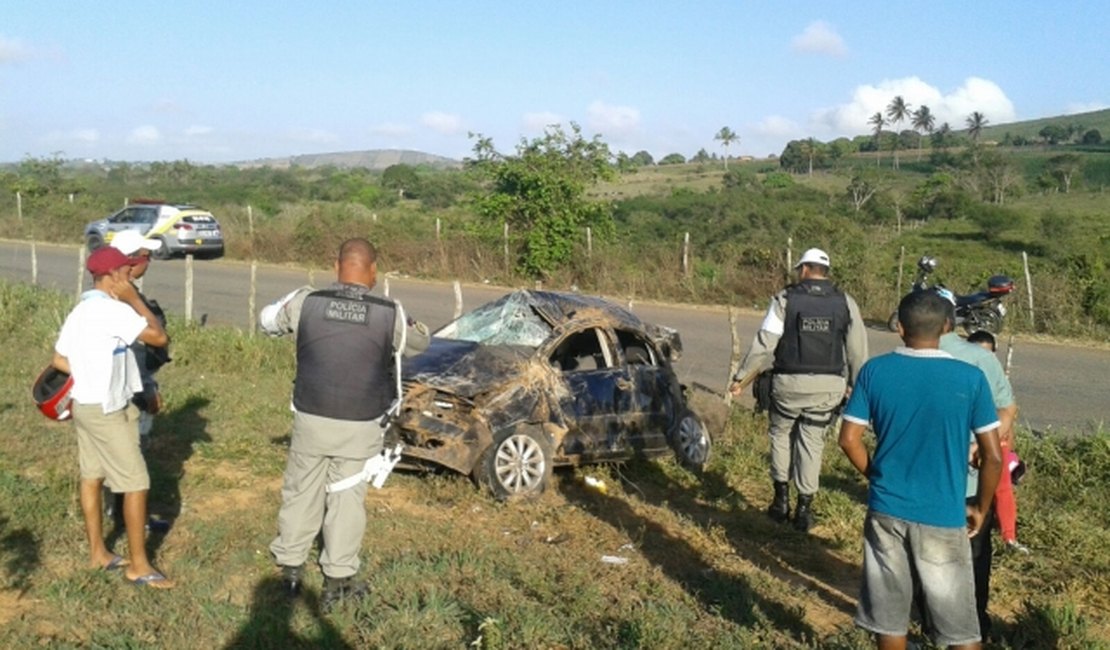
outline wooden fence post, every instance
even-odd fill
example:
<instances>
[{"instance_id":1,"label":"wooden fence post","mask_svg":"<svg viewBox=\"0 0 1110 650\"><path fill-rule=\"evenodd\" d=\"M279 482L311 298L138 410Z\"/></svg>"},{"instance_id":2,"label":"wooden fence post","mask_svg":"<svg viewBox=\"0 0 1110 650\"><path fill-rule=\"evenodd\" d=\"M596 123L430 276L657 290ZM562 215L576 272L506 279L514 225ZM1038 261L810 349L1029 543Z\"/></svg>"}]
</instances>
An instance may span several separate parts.
<instances>
[{"instance_id":1,"label":"wooden fence post","mask_svg":"<svg viewBox=\"0 0 1110 650\"><path fill-rule=\"evenodd\" d=\"M906 246L902 245L900 251L896 299L896 305L900 301L903 294L902 292L904 267L905 247Z\"/></svg>"},{"instance_id":2,"label":"wooden fence post","mask_svg":"<svg viewBox=\"0 0 1110 650\"><path fill-rule=\"evenodd\" d=\"M730 361L729 366L729 374L725 382L726 388L724 398L724 402L727 407L732 404L732 395L728 388L731 384L741 364L741 341L738 326L738 310L731 305L728 309L731 337L732 344Z\"/></svg>"},{"instance_id":3,"label":"wooden fence post","mask_svg":"<svg viewBox=\"0 0 1110 650\"><path fill-rule=\"evenodd\" d=\"M36 243L33 239L31 242L31 257L32 285L37 285L38 268Z\"/></svg>"},{"instance_id":4,"label":"wooden fence post","mask_svg":"<svg viewBox=\"0 0 1110 650\"><path fill-rule=\"evenodd\" d=\"M187 325L192 322L194 289L193 261L194 257L191 253L186 255L185 262L186 277L185 282L185 320Z\"/></svg>"},{"instance_id":5,"label":"wooden fence post","mask_svg":"<svg viewBox=\"0 0 1110 650\"><path fill-rule=\"evenodd\" d=\"M1035 330L1034 306L1033 291L1027 253L1023 250L1022 254L1024 271L1027 289L1029 312L1029 322L1031 329Z\"/></svg>"},{"instance_id":6,"label":"wooden fence post","mask_svg":"<svg viewBox=\"0 0 1110 650\"><path fill-rule=\"evenodd\" d=\"M441 219L437 216L435 223L435 237L437 242L439 242L441 238Z\"/></svg>"},{"instance_id":7,"label":"wooden fence post","mask_svg":"<svg viewBox=\"0 0 1110 650\"><path fill-rule=\"evenodd\" d=\"M504 267L507 273L509 269L509 226L506 220L503 224L503 251Z\"/></svg>"},{"instance_id":8,"label":"wooden fence post","mask_svg":"<svg viewBox=\"0 0 1110 650\"><path fill-rule=\"evenodd\" d=\"M460 281L456 279L453 284L455 302L454 315L453 317L457 319L462 313L463 305L462 293Z\"/></svg>"},{"instance_id":9,"label":"wooden fence post","mask_svg":"<svg viewBox=\"0 0 1110 650\"><path fill-rule=\"evenodd\" d=\"M688 230L684 235L684 240L682 256L682 272L683 276L688 277L689 273L689 246L690 236Z\"/></svg>"},{"instance_id":10,"label":"wooden fence post","mask_svg":"<svg viewBox=\"0 0 1110 650\"><path fill-rule=\"evenodd\" d=\"M592 230L590 226L586 226L587 256L592 259Z\"/></svg>"},{"instance_id":11,"label":"wooden fence post","mask_svg":"<svg viewBox=\"0 0 1110 650\"><path fill-rule=\"evenodd\" d=\"M256 332L257 327L256 308L257 278L257 261L252 258L250 269L250 278L248 304L248 332L252 337Z\"/></svg>"},{"instance_id":12,"label":"wooden fence post","mask_svg":"<svg viewBox=\"0 0 1110 650\"><path fill-rule=\"evenodd\" d=\"M389 278L385 276L383 283L383 294L386 298L390 296L390 287Z\"/></svg>"},{"instance_id":13,"label":"wooden fence post","mask_svg":"<svg viewBox=\"0 0 1110 650\"><path fill-rule=\"evenodd\" d=\"M22 206L22 199L20 191L16 191L17 214L20 221L22 221L23 217Z\"/></svg>"},{"instance_id":14,"label":"wooden fence post","mask_svg":"<svg viewBox=\"0 0 1110 650\"><path fill-rule=\"evenodd\" d=\"M86 255L86 249L84 246L80 246L78 250L77 284L76 296L76 300L80 300L81 295L83 292L83 282L85 269Z\"/></svg>"},{"instance_id":15,"label":"wooden fence post","mask_svg":"<svg viewBox=\"0 0 1110 650\"><path fill-rule=\"evenodd\" d=\"M786 254L787 260L787 276L789 276L793 268L792 255L792 237L788 237Z\"/></svg>"}]
</instances>

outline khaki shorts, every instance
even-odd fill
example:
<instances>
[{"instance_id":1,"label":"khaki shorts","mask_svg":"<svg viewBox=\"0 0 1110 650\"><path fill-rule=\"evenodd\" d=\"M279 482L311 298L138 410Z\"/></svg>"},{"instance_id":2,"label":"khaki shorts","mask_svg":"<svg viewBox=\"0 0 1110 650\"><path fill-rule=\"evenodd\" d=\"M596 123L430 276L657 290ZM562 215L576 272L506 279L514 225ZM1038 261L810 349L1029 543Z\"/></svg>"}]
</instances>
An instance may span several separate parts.
<instances>
[{"instance_id":1,"label":"khaki shorts","mask_svg":"<svg viewBox=\"0 0 1110 650\"><path fill-rule=\"evenodd\" d=\"M140 448L138 427L140 411L133 404L105 415L100 404L73 404L73 417L76 427L78 443L78 455L81 479L103 479L106 485L115 493L135 492L148 490L150 485L149 474Z\"/></svg>"}]
</instances>

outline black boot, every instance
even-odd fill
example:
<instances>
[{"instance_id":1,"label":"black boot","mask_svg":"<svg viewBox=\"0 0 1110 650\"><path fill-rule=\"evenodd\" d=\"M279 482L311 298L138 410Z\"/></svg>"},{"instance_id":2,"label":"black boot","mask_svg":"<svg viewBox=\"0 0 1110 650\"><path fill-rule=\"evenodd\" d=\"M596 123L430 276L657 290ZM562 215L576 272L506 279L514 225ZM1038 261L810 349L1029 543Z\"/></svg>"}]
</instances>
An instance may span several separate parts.
<instances>
[{"instance_id":1,"label":"black boot","mask_svg":"<svg viewBox=\"0 0 1110 650\"><path fill-rule=\"evenodd\" d=\"M297 566L282 566L282 587L284 592L288 597L293 598L297 597L300 592L303 576L303 565Z\"/></svg>"},{"instance_id":2,"label":"black boot","mask_svg":"<svg viewBox=\"0 0 1110 650\"><path fill-rule=\"evenodd\" d=\"M364 582L355 581L354 577L334 578L325 576L323 593L321 605L324 611L328 611L342 601L361 597L368 593L370 587Z\"/></svg>"},{"instance_id":3,"label":"black boot","mask_svg":"<svg viewBox=\"0 0 1110 650\"><path fill-rule=\"evenodd\" d=\"M815 519L811 506L814 495L805 495L799 494L794 516L793 523L795 529L802 532L808 532L810 528L814 525Z\"/></svg>"},{"instance_id":4,"label":"black boot","mask_svg":"<svg viewBox=\"0 0 1110 650\"><path fill-rule=\"evenodd\" d=\"M790 515L789 502L789 483L776 481L774 484L774 498L772 503L767 510L769 516L775 521L781 523L787 521Z\"/></svg>"}]
</instances>

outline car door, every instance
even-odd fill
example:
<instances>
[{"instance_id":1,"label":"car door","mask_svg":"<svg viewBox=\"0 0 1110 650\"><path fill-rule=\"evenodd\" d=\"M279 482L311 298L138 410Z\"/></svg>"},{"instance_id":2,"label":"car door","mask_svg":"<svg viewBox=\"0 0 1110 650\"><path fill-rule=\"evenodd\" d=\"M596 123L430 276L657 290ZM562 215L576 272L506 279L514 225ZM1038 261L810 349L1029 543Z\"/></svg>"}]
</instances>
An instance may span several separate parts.
<instances>
[{"instance_id":1,"label":"car door","mask_svg":"<svg viewBox=\"0 0 1110 650\"><path fill-rule=\"evenodd\" d=\"M106 240L110 241L111 238L114 234L125 230L134 228L137 221L140 207L132 206L125 208L108 218L107 223L107 230L108 234Z\"/></svg>"},{"instance_id":2,"label":"car door","mask_svg":"<svg viewBox=\"0 0 1110 650\"><path fill-rule=\"evenodd\" d=\"M675 390L673 374L667 371L663 358L649 339L636 331L617 329L615 335L620 353L619 361L631 383L628 406L623 415L625 428L633 449L649 451L667 448L667 432L674 420Z\"/></svg>"},{"instance_id":3,"label":"car door","mask_svg":"<svg viewBox=\"0 0 1110 650\"><path fill-rule=\"evenodd\" d=\"M627 442L624 434L623 415L630 407L631 397L628 391L631 384L625 372L615 361L617 357L608 332L601 327L586 327L576 331L568 332L558 341L549 354L549 363L558 371L558 380L563 384L555 392L562 419L568 428L560 454L570 457L577 457L581 460L596 460L627 454Z\"/></svg>"}]
</instances>

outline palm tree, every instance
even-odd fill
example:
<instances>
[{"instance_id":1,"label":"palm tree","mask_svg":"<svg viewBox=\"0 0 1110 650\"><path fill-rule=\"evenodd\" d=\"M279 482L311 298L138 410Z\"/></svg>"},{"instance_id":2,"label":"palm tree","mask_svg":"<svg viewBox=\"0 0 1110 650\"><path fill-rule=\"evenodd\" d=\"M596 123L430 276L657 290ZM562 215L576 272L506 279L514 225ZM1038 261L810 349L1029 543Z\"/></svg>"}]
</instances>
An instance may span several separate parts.
<instances>
[{"instance_id":1,"label":"palm tree","mask_svg":"<svg viewBox=\"0 0 1110 650\"><path fill-rule=\"evenodd\" d=\"M714 137L714 139L720 141L725 149L724 167L727 172L728 154L728 150L731 144L735 142L739 142L740 137L728 127L724 125Z\"/></svg>"},{"instance_id":2,"label":"palm tree","mask_svg":"<svg viewBox=\"0 0 1110 650\"><path fill-rule=\"evenodd\" d=\"M983 128L989 123L985 115L978 111L974 111L966 120L966 124L968 128L968 133L974 142L978 142L979 137Z\"/></svg>"},{"instance_id":3,"label":"palm tree","mask_svg":"<svg viewBox=\"0 0 1110 650\"><path fill-rule=\"evenodd\" d=\"M883 128L887 123L881 111L876 113L869 119L868 123L874 127L873 134L874 132L877 155L877 166L881 166L881 136Z\"/></svg>"},{"instance_id":4,"label":"palm tree","mask_svg":"<svg viewBox=\"0 0 1110 650\"><path fill-rule=\"evenodd\" d=\"M893 148L894 156L893 168L899 169L898 150L899 140L897 126L910 114L909 107L910 105L906 103L903 97L899 95L894 97L890 104L887 106L886 113L890 119L890 123L895 129L895 135Z\"/></svg>"},{"instance_id":5,"label":"palm tree","mask_svg":"<svg viewBox=\"0 0 1110 650\"><path fill-rule=\"evenodd\" d=\"M915 130L919 135L919 161L921 156L921 151L923 148L923 138L925 133L932 133L935 125L935 117L931 112L928 106L922 104L917 110L913 112L911 124Z\"/></svg>"}]
</instances>

